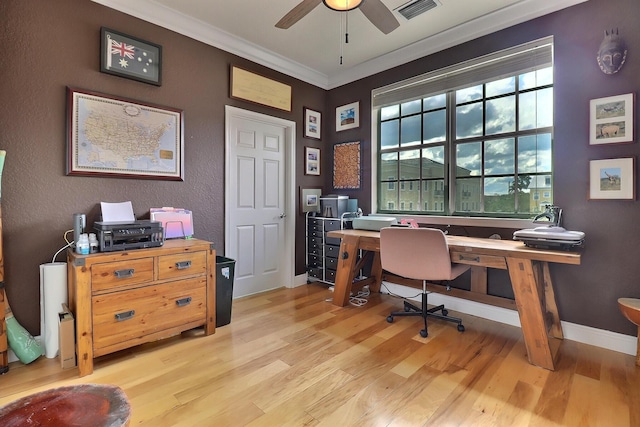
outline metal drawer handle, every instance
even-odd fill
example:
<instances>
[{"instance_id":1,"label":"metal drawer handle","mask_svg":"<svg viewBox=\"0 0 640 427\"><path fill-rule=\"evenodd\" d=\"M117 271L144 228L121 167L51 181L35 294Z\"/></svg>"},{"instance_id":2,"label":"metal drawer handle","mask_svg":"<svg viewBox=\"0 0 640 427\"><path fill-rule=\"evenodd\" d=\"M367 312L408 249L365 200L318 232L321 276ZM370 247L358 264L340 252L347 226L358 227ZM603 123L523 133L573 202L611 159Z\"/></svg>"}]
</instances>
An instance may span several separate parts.
<instances>
[{"instance_id":1,"label":"metal drawer handle","mask_svg":"<svg viewBox=\"0 0 640 427\"><path fill-rule=\"evenodd\" d=\"M178 307L182 307L190 304L192 300L192 298L190 297L187 297L183 298L176 300L176 304Z\"/></svg>"},{"instance_id":2,"label":"metal drawer handle","mask_svg":"<svg viewBox=\"0 0 640 427\"><path fill-rule=\"evenodd\" d=\"M175 264L177 269L180 270L186 269L191 267L191 261L189 260L190 261L186 261L176 262Z\"/></svg>"},{"instance_id":3,"label":"metal drawer handle","mask_svg":"<svg viewBox=\"0 0 640 427\"><path fill-rule=\"evenodd\" d=\"M467 261L480 262L480 258L478 257L466 257L462 255L459 255L459 260L462 261Z\"/></svg>"},{"instance_id":4,"label":"metal drawer handle","mask_svg":"<svg viewBox=\"0 0 640 427\"><path fill-rule=\"evenodd\" d=\"M134 269L132 268L133 269L118 270L114 272L114 274L118 279L129 278L133 277L134 273Z\"/></svg>"},{"instance_id":5,"label":"metal drawer handle","mask_svg":"<svg viewBox=\"0 0 640 427\"><path fill-rule=\"evenodd\" d=\"M135 310L131 310L124 312L115 314L115 320L119 322L131 319L135 314Z\"/></svg>"}]
</instances>

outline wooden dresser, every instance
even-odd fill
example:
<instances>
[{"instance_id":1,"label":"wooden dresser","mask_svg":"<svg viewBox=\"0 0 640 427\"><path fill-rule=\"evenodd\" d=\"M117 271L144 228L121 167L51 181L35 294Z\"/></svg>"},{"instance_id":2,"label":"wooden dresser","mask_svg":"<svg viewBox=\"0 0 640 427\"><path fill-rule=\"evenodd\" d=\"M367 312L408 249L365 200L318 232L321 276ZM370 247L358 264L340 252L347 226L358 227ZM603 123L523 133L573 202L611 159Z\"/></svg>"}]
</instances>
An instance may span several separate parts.
<instances>
[{"instance_id":1,"label":"wooden dresser","mask_svg":"<svg viewBox=\"0 0 640 427\"><path fill-rule=\"evenodd\" d=\"M147 342L169 337L196 327L204 326L205 336L215 333L216 314L215 287L215 251L211 242L195 239L183 240L167 240L162 247L81 255L69 250L67 254L68 274L69 307L74 314L76 323L76 350L80 376L91 374L93 370L93 359L97 357Z\"/></svg>"}]
</instances>

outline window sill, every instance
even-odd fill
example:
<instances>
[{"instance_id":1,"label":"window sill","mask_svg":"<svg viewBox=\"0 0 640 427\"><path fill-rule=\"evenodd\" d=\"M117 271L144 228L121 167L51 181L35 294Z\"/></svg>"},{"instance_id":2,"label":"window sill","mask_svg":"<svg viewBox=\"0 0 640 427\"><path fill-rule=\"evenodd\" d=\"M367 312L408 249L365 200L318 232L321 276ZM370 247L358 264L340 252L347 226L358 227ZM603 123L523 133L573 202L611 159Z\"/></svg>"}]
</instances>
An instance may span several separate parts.
<instances>
[{"instance_id":1,"label":"window sill","mask_svg":"<svg viewBox=\"0 0 640 427\"><path fill-rule=\"evenodd\" d=\"M390 214L370 214L381 216L394 217L399 221L402 219L413 219L420 223L440 225L470 226L481 227L502 228L517 229L532 228L536 226L530 219L504 218L476 217L452 216L412 215L402 214L398 215Z\"/></svg>"}]
</instances>

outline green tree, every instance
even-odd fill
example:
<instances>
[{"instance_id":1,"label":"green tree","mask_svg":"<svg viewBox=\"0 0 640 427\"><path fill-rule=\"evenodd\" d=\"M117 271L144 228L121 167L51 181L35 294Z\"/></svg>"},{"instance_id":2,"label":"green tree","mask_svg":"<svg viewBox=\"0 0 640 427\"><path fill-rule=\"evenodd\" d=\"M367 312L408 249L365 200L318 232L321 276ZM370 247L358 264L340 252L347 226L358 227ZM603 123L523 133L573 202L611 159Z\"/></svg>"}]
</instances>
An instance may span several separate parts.
<instances>
[{"instance_id":1,"label":"green tree","mask_svg":"<svg viewBox=\"0 0 640 427\"><path fill-rule=\"evenodd\" d=\"M509 194L514 194L517 190L519 193L526 189L528 189L531 181L531 176L529 175L519 175L517 179L517 181L512 182L509 187Z\"/></svg>"}]
</instances>

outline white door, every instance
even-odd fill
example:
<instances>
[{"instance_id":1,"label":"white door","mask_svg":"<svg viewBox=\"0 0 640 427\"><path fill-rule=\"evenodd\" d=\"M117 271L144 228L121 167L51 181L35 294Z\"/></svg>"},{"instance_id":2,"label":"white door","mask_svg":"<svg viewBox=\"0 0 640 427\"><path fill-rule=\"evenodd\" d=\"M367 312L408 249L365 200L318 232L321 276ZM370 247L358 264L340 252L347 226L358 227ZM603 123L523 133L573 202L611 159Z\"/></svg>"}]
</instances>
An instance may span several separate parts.
<instances>
[{"instance_id":1,"label":"white door","mask_svg":"<svg viewBox=\"0 0 640 427\"><path fill-rule=\"evenodd\" d=\"M295 159L295 123L285 120L228 106L226 110L225 211L225 255L235 260L234 298L285 286L293 287L295 217L295 171L293 159Z\"/></svg>"}]
</instances>

